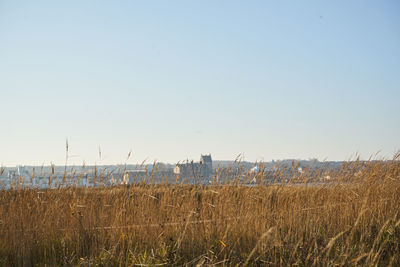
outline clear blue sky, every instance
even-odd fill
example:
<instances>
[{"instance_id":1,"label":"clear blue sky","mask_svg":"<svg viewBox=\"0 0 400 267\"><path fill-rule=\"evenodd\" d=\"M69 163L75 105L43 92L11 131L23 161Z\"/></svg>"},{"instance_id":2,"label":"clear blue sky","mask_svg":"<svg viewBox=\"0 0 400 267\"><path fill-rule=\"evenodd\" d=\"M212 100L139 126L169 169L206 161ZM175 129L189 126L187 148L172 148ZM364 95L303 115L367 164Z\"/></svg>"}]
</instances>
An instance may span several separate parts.
<instances>
[{"instance_id":1,"label":"clear blue sky","mask_svg":"<svg viewBox=\"0 0 400 267\"><path fill-rule=\"evenodd\" d=\"M247 160L265 160L291 158L340 160L349 158L358 152L364 159L379 151L381 156L391 157L400 147L400 1L388 1L97 1L3 1L0 5L0 165L64 163L66 137L70 145L71 163L122 163L132 148L131 164L146 159L173 163L187 158L197 160L201 153L212 153L214 159L233 159L242 152ZM99 162L98 149L100 145L103 157Z\"/></svg>"}]
</instances>

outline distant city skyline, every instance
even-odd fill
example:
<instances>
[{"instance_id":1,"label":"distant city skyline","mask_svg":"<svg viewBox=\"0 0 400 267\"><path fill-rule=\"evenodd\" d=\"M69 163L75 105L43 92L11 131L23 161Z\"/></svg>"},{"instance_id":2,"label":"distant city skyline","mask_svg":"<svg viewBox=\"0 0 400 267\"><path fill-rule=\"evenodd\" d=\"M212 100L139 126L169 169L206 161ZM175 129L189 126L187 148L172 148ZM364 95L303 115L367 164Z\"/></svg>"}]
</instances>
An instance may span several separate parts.
<instances>
[{"instance_id":1,"label":"distant city skyline","mask_svg":"<svg viewBox=\"0 0 400 267\"><path fill-rule=\"evenodd\" d=\"M212 154L213 160L232 160L242 153L248 161L295 158L293 159L346 160L358 154L365 159L378 153L380 157L391 158L400 148L400 1L311 1L303 2L253 1L111 1L0 1L0 165L9 166L22 165L65 164L65 140L69 142L69 164L101 164L136 163L145 160L172 163L188 159L197 160L201 154Z\"/></svg>"}]
</instances>

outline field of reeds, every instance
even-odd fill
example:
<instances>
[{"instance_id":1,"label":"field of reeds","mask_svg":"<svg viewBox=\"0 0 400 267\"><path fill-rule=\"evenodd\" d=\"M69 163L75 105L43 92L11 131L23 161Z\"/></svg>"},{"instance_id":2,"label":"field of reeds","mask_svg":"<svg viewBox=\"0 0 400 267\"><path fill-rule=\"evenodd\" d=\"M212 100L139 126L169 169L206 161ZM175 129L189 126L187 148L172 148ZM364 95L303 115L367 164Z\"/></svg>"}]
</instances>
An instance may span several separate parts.
<instances>
[{"instance_id":1,"label":"field of reeds","mask_svg":"<svg viewBox=\"0 0 400 267\"><path fill-rule=\"evenodd\" d=\"M305 171L296 177L285 177L294 183L276 184L264 183L265 175L258 174L258 186L246 186L239 183L203 185L135 184L136 185L90 188L74 187L47 189L28 189L18 188L0 191L0 266L42 266L69 265L128 266L212 265L225 266L240 265L349 266L400 266L400 163L397 156L391 161L347 162L339 169L329 170L329 181L321 182L320 176L328 171ZM291 172L283 171L284 175L291 176Z\"/></svg>"}]
</instances>

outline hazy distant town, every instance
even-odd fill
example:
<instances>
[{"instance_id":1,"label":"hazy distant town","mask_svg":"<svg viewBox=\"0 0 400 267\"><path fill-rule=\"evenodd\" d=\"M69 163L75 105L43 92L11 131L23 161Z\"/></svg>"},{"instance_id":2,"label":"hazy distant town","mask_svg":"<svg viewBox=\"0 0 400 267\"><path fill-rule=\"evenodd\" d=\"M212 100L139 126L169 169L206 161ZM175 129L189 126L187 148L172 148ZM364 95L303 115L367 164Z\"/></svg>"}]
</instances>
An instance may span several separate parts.
<instances>
[{"instance_id":1,"label":"hazy distant town","mask_svg":"<svg viewBox=\"0 0 400 267\"><path fill-rule=\"evenodd\" d=\"M291 172L295 175L300 174L306 169L309 171L320 169L328 170L337 168L343 164L343 161L319 161L315 159L305 160L297 160L293 159L281 160L275 160L268 162L258 162L213 160L211 154L207 155L201 155L199 161L192 160L188 160L175 164L157 163L137 165L129 164L89 166L63 166L55 165L31 166L23 165L12 167L2 167L0 171L0 188L5 189L17 187L35 187L42 188L78 185L79 186L103 186L140 183L167 183L174 184L178 183L195 184L210 184L214 182L220 183L243 177L244 182L251 184L257 183L260 178L278 181L280 175L276 170Z\"/></svg>"}]
</instances>

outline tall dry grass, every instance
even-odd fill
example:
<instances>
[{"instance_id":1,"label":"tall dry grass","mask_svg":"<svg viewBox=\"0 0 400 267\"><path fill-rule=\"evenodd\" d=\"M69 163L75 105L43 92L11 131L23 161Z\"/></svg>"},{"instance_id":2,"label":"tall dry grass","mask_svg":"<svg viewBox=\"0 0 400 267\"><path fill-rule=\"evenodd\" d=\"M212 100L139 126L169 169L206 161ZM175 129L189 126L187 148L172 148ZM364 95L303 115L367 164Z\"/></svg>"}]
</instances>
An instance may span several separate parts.
<instances>
[{"instance_id":1,"label":"tall dry grass","mask_svg":"<svg viewBox=\"0 0 400 267\"><path fill-rule=\"evenodd\" d=\"M14 265L86 265L113 266L118 265L131 266L143 264L156 265L273 265L326 266L341 265L356 266L361 265L400 266L400 164L397 157L391 161L350 162L335 171L329 170L307 171L295 177L286 170L281 173L289 180L310 182L328 173L330 177L329 183L274 185L265 186L262 180L268 176L259 174L259 186L248 187L235 184L227 185L216 184L208 186L194 185L158 185L144 184L118 187L88 188L74 187L42 190L36 189L24 189L4 190L0 192L0 263L5 266Z\"/></svg>"}]
</instances>

